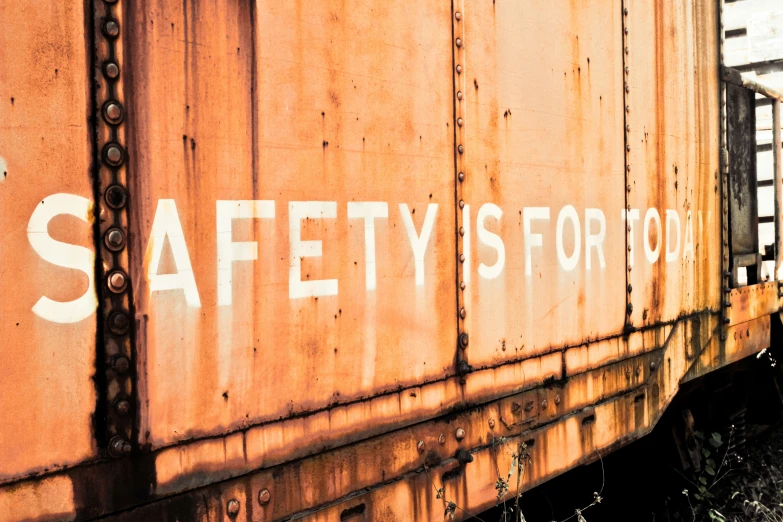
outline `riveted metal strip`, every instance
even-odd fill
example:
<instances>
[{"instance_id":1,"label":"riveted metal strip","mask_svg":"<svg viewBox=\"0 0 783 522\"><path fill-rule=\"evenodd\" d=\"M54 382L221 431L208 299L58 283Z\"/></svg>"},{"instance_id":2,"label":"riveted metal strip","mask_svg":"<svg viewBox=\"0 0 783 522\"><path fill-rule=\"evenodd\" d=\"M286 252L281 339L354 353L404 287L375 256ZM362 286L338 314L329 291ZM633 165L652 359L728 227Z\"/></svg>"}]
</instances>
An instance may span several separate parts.
<instances>
[{"instance_id":1,"label":"riveted metal strip","mask_svg":"<svg viewBox=\"0 0 783 522\"><path fill-rule=\"evenodd\" d=\"M630 199L633 185L631 175L631 154L630 121L629 117L630 107L630 96L629 35L629 0L622 0L622 31L623 49L622 53L623 79L624 148L625 188L625 208L627 212L631 211ZM632 316L633 312L631 274L632 267L630 259L632 240L631 235L632 227L630 219L626 221L626 309L626 331L632 330Z\"/></svg>"},{"instance_id":2,"label":"riveted metal strip","mask_svg":"<svg viewBox=\"0 0 783 522\"><path fill-rule=\"evenodd\" d=\"M458 373L463 377L473 369L468 362L467 351L469 344L469 334L467 330L467 303L466 294L470 280L470 206L466 198L466 185L465 181L470 174L467 170L465 132L466 119L465 100L466 92L465 35L464 26L466 19L463 0L452 0L452 27L454 101L455 167L456 228L457 262L457 287L458 341L456 362Z\"/></svg>"},{"instance_id":3,"label":"riveted metal strip","mask_svg":"<svg viewBox=\"0 0 783 522\"><path fill-rule=\"evenodd\" d=\"M729 236L728 229L729 222L728 209L728 180L729 170L727 139L727 98L725 81L720 80L720 109L720 156L719 161L721 176L721 252L721 330L720 337L722 342L727 339L727 331L730 321L728 309L731 305L730 297L731 291L729 252L728 240ZM725 28L723 24L724 18L724 0L720 0L719 15L719 51L721 71L724 63Z\"/></svg>"},{"instance_id":4,"label":"riveted metal strip","mask_svg":"<svg viewBox=\"0 0 783 522\"><path fill-rule=\"evenodd\" d=\"M131 283L128 274L129 259L127 246L128 230L127 156L125 127L126 109L124 102L122 59L122 17L121 0L93 0L95 86L94 111L97 152L97 160L94 167L94 185L96 205L96 280L101 282L99 293L99 343L97 371L99 387L98 414L105 422L101 424L104 432L95 434L111 457L121 457L132 453L132 443L136 438L135 428L136 402Z\"/></svg>"}]
</instances>

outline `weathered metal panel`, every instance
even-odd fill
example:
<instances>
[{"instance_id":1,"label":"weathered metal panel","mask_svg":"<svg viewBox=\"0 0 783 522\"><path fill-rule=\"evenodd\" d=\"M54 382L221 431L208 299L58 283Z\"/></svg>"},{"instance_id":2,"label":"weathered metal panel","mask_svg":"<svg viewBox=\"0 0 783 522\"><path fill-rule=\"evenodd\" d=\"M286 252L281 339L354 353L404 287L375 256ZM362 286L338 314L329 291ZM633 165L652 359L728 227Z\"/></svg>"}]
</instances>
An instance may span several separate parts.
<instances>
[{"instance_id":1,"label":"weathered metal panel","mask_svg":"<svg viewBox=\"0 0 783 522\"><path fill-rule=\"evenodd\" d=\"M56 2L42 9L40 4L24 0L1 0L0 5L0 239L0 351L0 482L39 471L69 466L95 456L97 449L92 436L92 416L96 399L93 381L95 352L96 300L93 280L94 262L93 254L89 84L89 63L83 2ZM56 499L50 506L56 511L71 499Z\"/></svg>"},{"instance_id":2,"label":"weathered metal panel","mask_svg":"<svg viewBox=\"0 0 783 522\"><path fill-rule=\"evenodd\" d=\"M140 442L154 447L309 411L446 376L452 371L456 342L453 144L451 78L450 12L448 4L396 2L209 3L150 0L125 8L130 135L132 251L146 254L131 260L139 331L141 413Z\"/></svg>"},{"instance_id":3,"label":"weathered metal panel","mask_svg":"<svg viewBox=\"0 0 783 522\"><path fill-rule=\"evenodd\" d=\"M716 4L711 2L652 2L633 0L628 2L625 84L626 93L628 221L629 228L629 289L632 307L629 320L635 327L672 319L695 310L718 309L720 285L720 233L718 161L719 153L717 23Z\"/></svg>"},{"instance_id":4,"label":"weathered metal panel","mask_svg":"<svg viewBox=\"0 0 783 522\"><path fill-rule=\"evenodd\" d=\"M466 355L473 367L485 366L622 332L625 306L625 243L621 213L624 203L621 71L622 67L620 1L579 3L559 1L532 4L513 2L469 2L465 7L465 61L461 75L465 77L465 164L461 218L470 242L465 244L467 259L465 273L466 332L471 336Z\"/></svg>"}]
</instances>

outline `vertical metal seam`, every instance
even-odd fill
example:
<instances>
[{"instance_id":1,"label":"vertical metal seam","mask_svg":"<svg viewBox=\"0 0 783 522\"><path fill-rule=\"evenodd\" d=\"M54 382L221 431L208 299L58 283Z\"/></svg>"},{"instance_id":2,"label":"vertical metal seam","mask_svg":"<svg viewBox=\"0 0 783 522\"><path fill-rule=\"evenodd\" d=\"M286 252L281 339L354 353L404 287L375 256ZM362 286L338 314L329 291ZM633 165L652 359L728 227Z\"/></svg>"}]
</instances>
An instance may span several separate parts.
<instances>
[{"instance_id":1,"label":"vertical metal seam","mask_svg":"<svg viewBox=\"0 0 783 522\"><path fill-rule=\"evenodd\" d=\"M631 175L631 159L630 154L631 148L630 125L629 121L630 103L629 28L628 22L629 12L628 0L622 0L621 5L622 54L623 98L624 151L625 211L630 212L630 197L632 188ZM625 331L629 332L633 328L632 315L633 310L632 295L631 272L632 268L630 260L632 239L631 235L632 227L629 214L627 215L625 236L626 278L626 302Z\"/></svg>"},{"instance_id":2,"label":"vertical metal seam","mask_svg":"<svg viewBox=\"0 0 783 522\"><path fill-rule=\"evenodd\" d=\"M720 95L719 105L720 137L720 149L719 168L721 172L721 225L721 314L720 337L721 341L725 341L727 337L727 319L731 288L728 240L728 177L729 173L727 139L727 102L726 85L718 71ZM719 72L724 68L724 53L725 29L723 24L724 18L724 0L719 0L719 7L718 22L719 32L718 36L719 42Z\"/></svg>"},{"instance_id":3,"label":"vertical metal seam","mask_svg":"<svg viewBox=\"0 0 783 522\"><path fill-rule=\"evenodd\" d=\"M772 134L773 168L773 178L775 209L775 260L773 278L778 281L778 295L780 299L781 281L779 277L781 265L783 264L783 188L780 184L783 183L783 155L781 139L781 100L772 98Z\"/></svg>"},{"instance_id":4,"label":"vertical metal seam","mask_svg":"<svg viewBox=\"0 0 783 522\"><path fill-rule=\"evenodd\" d=\"M95 141L100 159L95 166L95 196L97 227L96 275L100 285L99 320L103 331L102 361L98 361L103 380L103 411L98 413L105 418L105 434L103 438L107 453L114 458L128 455L132 450L132 442L136 433L136 392L131 313L132 303L127 265L129 260L127 248L128 229L127 152L123 143L125 135L121 126L125 120L125 109L121 101L122 73L118 56L118 42L121 37L121 15L119 0L97 1L93 2L95 82L96 94L93 99L95 116ZM97 93L104 93L100 101Z\"/></svg>"},{"instance_id":5,"label":"vertical metal seam","mask_svg":"<svg viewBox=\"0 0 783 522\"><path fill-rule=\"evenodd\" d=\"M467 251L464 237L467 227L463 217L463 210L466 205L464 184L468 175L466 161L466 148L464 127L466 123L465 114L465 100L467 93L465 87L465 46L464 29L465 17L463 0L453 0L451 13L452 33L452 49L453 53L452 74L454 90L454 146L455 168L455 231L456 257L457 329L456 368L463 382L466 374L473 370L467 361L466 350L469 343L468 333L466 328L467 310L465 299L465 293L469 277L466 277L466 263L471 253Z\"/></svg>"}]
</instances>

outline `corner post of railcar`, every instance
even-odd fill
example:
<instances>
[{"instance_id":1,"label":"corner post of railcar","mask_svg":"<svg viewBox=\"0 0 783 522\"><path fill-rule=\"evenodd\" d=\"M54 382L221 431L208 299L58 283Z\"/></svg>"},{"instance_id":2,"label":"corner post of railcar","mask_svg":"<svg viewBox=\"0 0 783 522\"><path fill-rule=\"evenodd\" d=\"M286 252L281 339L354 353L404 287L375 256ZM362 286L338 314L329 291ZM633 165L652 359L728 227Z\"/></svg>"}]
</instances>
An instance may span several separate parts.
<instances>
[{"instance_id":1,"label":"corner post of railcar","mask_svg":"<svg viewBox=\"0 0 783 522\"><path fill-rule=\"evenodd\" d=\"M781 99L773 97L771 106L772 110L772 141L773 175L774 196L775 206L774 210L775 222L775 258L774 279L778 281L778 285L779 299L781 296L781 268L783 265L783 188L780 183L783 183L783 152L781 148L781 123Z\"/></svg>"},{"instance_id":2,"label":"corner post of railcar","mask_svg":"<svg viewBox=\"0 0 783 522\"><path fill-rule=\"evenodd\" d=\"M730 298L731 290L729 252L728 183L729 169L727 135L727 98L726 83L721 79L719 86L720 91L719 100L719 114L720 150L719 167L721 174L721 189L720 194L721 216L721 306L720 339L722 343L726 341L727 337L728 322L725 320L728 316L728 309L731 305ZM720 0L719 5L718 23L719 31L719 67L721 71L724 63L724 45L725 41L724 14L724 0Z\"/></svg>"},{"instance_id":3,"label":"corner post of railcar","mask_svg":"<svg viewBox=\"0 0 783 522\"><path fill-rule=\"evenodd\" d=\"M622 0L621 4L622 14L621 12L622 42L623 105L624 147L625 200L624 211L631 213L631 193L633 185L631 177L631 142L630 133L631 129L629 115L631 107L630 99L631 93L630 83L629 46L629 15L630 9L629 0ZM632 294L633 290L631 276L632 266L631 262L632 228L631 222L629 220L626 225L625 240L626 272L626 309L624 333L629 334L634 330L632 317L633 311Z\"/></svg>"},{"instance_id":4,"label":"corner post of railcar","mask_svg":"<svg viewBox=\"0 0 783 522\"><path fill-rule=\"evenodd\" d=\"M452 30L454 105L455 200L456 246L457 261L456 266L458 343L455 360L457 372L464 384L466 375L474 369L468 362L467 351L469 344L467 298L470 294L470 208L466 195L466 178L469 174L466 159L467 154L465 138L466 112L466 76L464 28L465 21L464 0L452 0Z\"/></svg>"},{"instance_id":5,"label":"corner post of railcar","mask_svg":"<svg viewBox=\"0 0 783 522\"><path fill-rule=\"evenodd\" d=\"M96 411L95 435L100 447L111 457L117 458L129 455L137 438L135 417L137 409L134 337L133 304L129 271L128 235L129 229L127 178L128 161L125 125L127 118L123 80L123 12L121 0L92 0L93 62L94 85L93 90L94 151L93 184L95 206L96 278L99 289L96 377L98 392Z\"/></svg>"}]
</instances>

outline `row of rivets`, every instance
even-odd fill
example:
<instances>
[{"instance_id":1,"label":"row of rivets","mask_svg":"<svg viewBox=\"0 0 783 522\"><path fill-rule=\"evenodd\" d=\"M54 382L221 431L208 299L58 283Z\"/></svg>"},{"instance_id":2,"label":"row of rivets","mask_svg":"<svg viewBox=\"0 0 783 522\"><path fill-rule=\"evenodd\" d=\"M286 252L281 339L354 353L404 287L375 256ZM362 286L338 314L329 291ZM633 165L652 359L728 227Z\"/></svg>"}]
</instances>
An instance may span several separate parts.
<instances>
[{"instance_id":1,"label":"row of rivets","mask_svg":"<svg viewBox=\"0 0 783 522\"><path fill-rule=\"evenodd\" d=\"M628 64L629 58L629 39L628 20L629 10L627 6L627 0L623 0L622 11L623 46L625 50L623 54L624 87L623 92L623 100L625 108L624 118L625 166L625 181L626 189L625 193L626 203L626 208L631 209L630 201L632 186L631 177L631 138L630 133L631 127L628 120L630 111L630 68ZM633 306L631 300L632 295L631 274L631 266L628 262L626 276L627 289L626 300L626 325L632 325L632 318ZM630 224L626 227L626 241L629 260L631 249L631 227Z\"/></svg>"},{"instance_id":2,"label":"row of rivets","mask_svg":"<svg viewBox=\"0 0 783 522\"><path fill-rule=\"evenodd\" d=\"M119 9L117 0L103 0L102 4L96 4L96 17L100 17L100 32L106 38L96 46L98 53L105 53L102 69L102 76L103 88L98 91L105 93L106 98L100 106L100 122L106 125L98 134L105 142L100 151L101 164L96 174L105 188L103 198L107 212L101 212L106 218L107 227L103 232L103 264L106 268L105 284L108 291L104 299L104 312L106 319L105 349L107 360L107 399L110 406L107 416L109 445L107 450L111 456L118 457L131 453L133 394L130 341L129 337L131 322L128 310L130 299L128 295L129 279L121 265L124 258L121 254L127 246L127 235L123 221L129 196L120 179L120 169L126 164L126 151L121 143L119 126L124 122L124 109L119 99L120 70L117 47L120 36L120 23L115 14L115 9Z\"/></svg>"},{"instance_id":3,"label":"row of rivets","mask_svg":"<svg viewBox=\"0 0 783 522\"><path fill-rule=\"evenodd\" d=\"M465 214L468 208L464 199L466 171L466 149L464 143L465 132L464 128L465 122L466 75L465 64L464 5L463 0L454 0L453 5L453 25L454 45L453 50L455 67L453 76L455 103L455 125L454 132L456 148L455 163L457 175L456 192L456 201L460 210L457 214L456 224L457 230L456 240L458 254L457 273L460 289L457 296L458 324L457 370L464 382L464 376L473 369L466 361L465 352L469 343L469 337L465 329L465 320L467 316L464 291L467 286L465 278L467 255L464 238L466 234Z\"/></svg>"},{"instance_id":4,"label":"row of rivets","mask_svg":"<svg viewBox=\"0 0 783 522\"><path fill-rule=\"evenodd\" d=\"M722 262L722 278L723 296L721 300L722 308L722 321L720 339L727 340L727 326L730 322L729 314L731 285L731 276L729 260L728 233L728 168L727 127L726 84L721 80L720 93L720 134L721 152L719 160L721 175L721 200L722 240L721 244L722 252L721 258ZM720 30L719 49L721 66L723 66L724 54L725 29L723 23L724 0L720 0Z\"/></svg>"}]
</instances>

